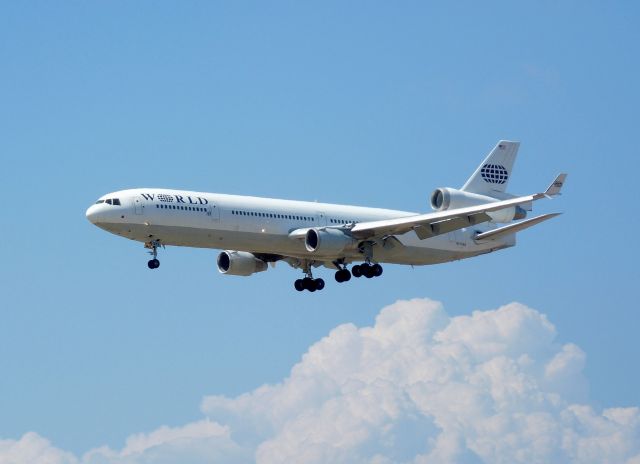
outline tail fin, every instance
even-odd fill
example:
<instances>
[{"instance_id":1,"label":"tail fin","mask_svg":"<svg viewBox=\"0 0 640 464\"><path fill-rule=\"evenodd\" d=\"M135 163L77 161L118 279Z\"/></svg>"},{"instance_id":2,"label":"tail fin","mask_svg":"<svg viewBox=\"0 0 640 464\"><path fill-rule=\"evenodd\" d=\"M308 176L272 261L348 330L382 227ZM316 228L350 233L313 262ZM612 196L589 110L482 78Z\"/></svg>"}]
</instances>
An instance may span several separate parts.
<instances>
[{"instance_id":1,"label":"tail fin","mask_svg":"<svg viewBox=\"0 0 640 464\"><path fill-rule=\"evenodd\" d=\"M514 163L516 158L520 143L511 141L502 140L501 139L460 190L467 192L491 196L494 192L505 192L510 177L512 172Z\"/></svg>"}]
</instances>

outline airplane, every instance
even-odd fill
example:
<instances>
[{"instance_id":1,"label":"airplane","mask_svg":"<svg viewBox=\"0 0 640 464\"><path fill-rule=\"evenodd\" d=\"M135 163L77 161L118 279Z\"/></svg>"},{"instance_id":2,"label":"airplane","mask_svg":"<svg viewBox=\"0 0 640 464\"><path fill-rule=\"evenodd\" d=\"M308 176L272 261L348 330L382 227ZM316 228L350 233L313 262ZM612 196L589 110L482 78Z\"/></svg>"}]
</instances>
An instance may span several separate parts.
<instances>
[{"instance_id":1,"label":"airplane","mask_svg":"<svg viewBox=\"0 0 640 464\"><path fill-rule=\"evenodd\" d=\"M111 233L143 243L153 257L147 262L150 269L159 268L158 248L168 246L179 246L218 249L217 265L219 272L226 275L247 276L267 270L269 265L282 261L303 272L304 277L294 281L296 291L319 291L325 287L325 280L313 276L313 269L322 266L335 270L335 280L340 283L355 277L378 278L383 272L382 264L427 265L464 259L516 246L516 233L559 215L551 213L525 219L534 201L559 195L567 174L559 174L545 192L518 197L506 192L520 143L501 139L460 189L436 188L429 198L433 212L421 213L366 207L155 188L140 188L116 191L102 196L86 210L86 217L91 223Z\"/></svg>"}]
</instances>

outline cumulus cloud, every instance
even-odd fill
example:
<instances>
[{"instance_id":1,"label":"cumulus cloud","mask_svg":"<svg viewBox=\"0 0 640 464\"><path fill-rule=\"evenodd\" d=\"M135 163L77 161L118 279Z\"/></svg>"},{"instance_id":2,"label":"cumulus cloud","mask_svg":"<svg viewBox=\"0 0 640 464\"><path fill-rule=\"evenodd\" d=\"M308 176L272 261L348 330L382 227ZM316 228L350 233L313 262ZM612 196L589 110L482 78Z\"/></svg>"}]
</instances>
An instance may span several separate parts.
<instances>
[{"instance_id":1,"label":"cumulus cloud","mask_svg":"<svg viewBox=\"0 0 640 464\"><path fill-rule=\"evenodd\" d=\"M93 450L78 458L53 447L44 439L31 432L18 440L0 441L0 464L18 462L108 464L120 463L219 462L383 463L574 462L640 463L640 410L636 408L611 408L598 411L588 403L587 383L582 372L587 357L577 345L557 343L556 330L543 314L515 302L491 311L476 311L468 316L448 317L440 303L425 299L398 302L381 310L373 326L359 328L352 324L342 324L312 346L281 383L263 386L237 397L205 396L201 406L206 419L177 428L162 427L148 434L132 435L120 451L105 447Z\"/></svg>"}]
</instances>

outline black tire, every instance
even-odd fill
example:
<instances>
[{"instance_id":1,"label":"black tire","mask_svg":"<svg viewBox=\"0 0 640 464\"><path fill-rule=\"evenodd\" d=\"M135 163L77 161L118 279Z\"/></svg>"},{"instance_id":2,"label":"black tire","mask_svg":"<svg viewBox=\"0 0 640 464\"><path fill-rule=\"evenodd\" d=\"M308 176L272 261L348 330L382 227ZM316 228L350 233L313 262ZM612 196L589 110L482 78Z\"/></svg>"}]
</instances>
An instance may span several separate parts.
<instances>
[{"instance_id":1,"label":"black tire","mask_svg":"<svg viewBox=\"0 0 640 464\"><path fill-rule=\"evenodd\" d=\"M160 264L159 261L160 260L154 259L148 261L148 268L150 269L154 269L158 268Z\"/></svg>"},{"instance_id":2,"label":"black tire","mask_svg":"<svg viewBox=\"0 0 640 464\"><path fill-rule=\"evenodd\" d=\"M306 277L302 279L302 281L303 289L311 291L313 291L316 289L315 288L313 284L313 279L309 278L310 277ZM310 290L313 288L314 290Z\"/></svg>"},{"instance_id":3,"label":"black tire","mask_svg":"<svg viewBox=\"0 0 640 464\"><path fill-rule=\"evenodd\" d=\"M363 269L363 275L368 279L374 277L374 273L373 266L369 265L367 265L366 268Z\"/></svg>"},{"instance_id":4,"label":"black tire","mask_svg":"<svg viewBox=\"0 0 640 464\"><path fill-rule=\"evenodd\" d=\"M351 280L351 273L348 269L344 269L343 271L344 275L343 281L346 282L347 282Z\"/></svg>"},{"instance_id":5,"label":"black tire","mask_svg":"<svg viewBox=\"0 0 640 464\"><path fill-rule=\"evenodd\" d=\"M325 286L325 283L323 279L321 278L319 278L315 280L315 289L319 291L323 290Z\"/></svg>"},{"instance_id":6,"label":"black tire","mask_svg":"<svg viewBox=\"0 0 640 464\"><path fill-rule=\"evenodd\" d=\"M341 283L344 281L343 278L342 270L337 270L335 274L335 278L336 282Z\"/></svg>"},{"instance_id":7,"label":"black tire","mask_svg":"<svg viewBox=\"0 0 640 464\"><path fill-rule=\"evenodd\" d=\"M372 267L373 275L374 277L378 277L382 275L383 271L383 269L381 265L376 263Z\"/></svg>"},{"instance_id":8,"label":"black tire","mask_svg":"<svg viewBox=\"0 0 640 464\"><path fill-rule=\"evenodd\" d=\"M351 273L354 277L358 278L362 276L361 266L359 265L354 265L351 270Z\"/></svg>"},{"instance_id":9,"label":"black tire","mask_svg":"<svg viewBox=\"0 0 640 464\"><path fill-rule=\"evenodd\" d=\"M302 281L301 279L297 279L294 283L294 286L296 290L300 292L304 290L304 286Z\"/></svg>"}]
</instances>

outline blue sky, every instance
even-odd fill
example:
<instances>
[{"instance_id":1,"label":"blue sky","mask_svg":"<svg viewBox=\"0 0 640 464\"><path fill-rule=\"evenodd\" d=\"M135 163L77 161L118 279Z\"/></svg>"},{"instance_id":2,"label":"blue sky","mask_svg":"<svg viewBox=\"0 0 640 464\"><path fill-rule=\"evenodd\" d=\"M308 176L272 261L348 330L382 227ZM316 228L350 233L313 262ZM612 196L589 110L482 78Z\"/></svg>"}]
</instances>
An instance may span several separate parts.
<instances>
[{"instance_id":1,"label":"blue sky","mask_svg":"<svg viewBox=\"0 0 640 464\"><path fill-rule=\"evenodd\" d=\"M638 272L637 145L640 68L638 61L638 6L631 2L465 2L450 4L367 2L308 4L296 2L138 2L3 2L0 17L0 189L4 200L0 268L0 438L15 439L32 430L76 454L103 444L118 447L131 433L197 420L203 395L237 395L283 379L308 348L340 323L370 325L382 307L399 299L425 297L442 301L452 317L517 301L544 313L556 327L560 342L573 342L585 351L590 403L597 407L640 405ZM170 248L161 253L162 269L150 273L142 245L106 234L85 221L84 210L103 193L129 187L166 187L428 211L428 194L438 186L460 186L500 138L523 142L509 189L518 194L540 191L562 170L570 173L562 198L537 204L536 211L564 211L561 217L522 234L516 248L471 260L424 268L387 267L382 279L337 285L326 271L327 288L319 294L296 293L291 285L299 273L283 265L248 279L218 275L214 251Z\"/></svg>"}]
</instances>

